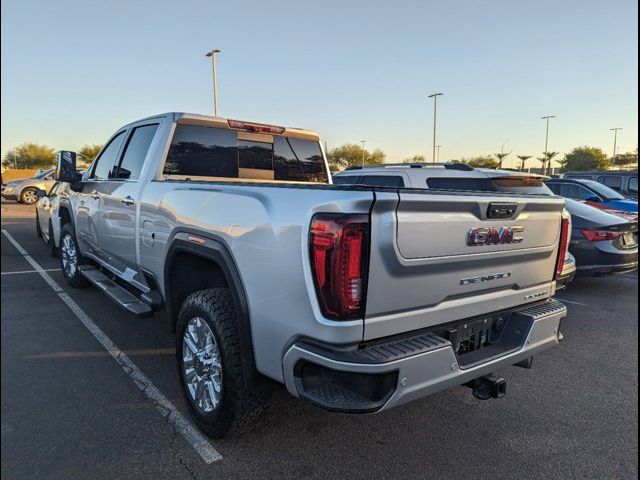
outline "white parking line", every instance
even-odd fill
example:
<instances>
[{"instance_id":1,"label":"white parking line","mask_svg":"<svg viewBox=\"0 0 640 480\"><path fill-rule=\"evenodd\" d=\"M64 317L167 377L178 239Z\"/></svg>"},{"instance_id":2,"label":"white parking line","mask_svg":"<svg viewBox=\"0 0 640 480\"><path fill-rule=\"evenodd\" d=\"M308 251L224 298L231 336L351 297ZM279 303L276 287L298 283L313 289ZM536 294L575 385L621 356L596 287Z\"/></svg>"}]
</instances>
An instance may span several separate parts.
<instances>
[{"instance_id":1,"label":"white parking line","mask_svg":"<svg viewBox=\"0 0 640 480\"><path fill-rule=\"evenodd\" d=\"M590 305L583 303L569 300L557 297L554 297L561 302L572 304L589 307Z\"/></svg>"},{"instance_id":2,"label":"white parking line","mask_svg":"<svg viewBox=\"0 0 640 480\"><path fill-rule=\"evenodd\" d=\"M28 253L13 237L7 230L2 228L2 232L24 258L45 281L91 333L116 361L144 394L153 402L161 414L192 446L207 464L220 460L222 456L215 450L207 438L198 430L196 426L181 414L175 407L129 358L126 354L122 352L79 306Z\"/></svg>"},{"instance_id":3,"label":"white parking line","mask_svg":"<svg viewBox=\"0 0 640 480\"><path fill-rule=\"evenodd\" d=\"M1 275L10 275L19 274L36 273L40 273L36 270L22 270L24 271L19 271L1 272ZM60 271L60 269L44 269L41 271L47 272Z\"/></svg>"}]
</instances>

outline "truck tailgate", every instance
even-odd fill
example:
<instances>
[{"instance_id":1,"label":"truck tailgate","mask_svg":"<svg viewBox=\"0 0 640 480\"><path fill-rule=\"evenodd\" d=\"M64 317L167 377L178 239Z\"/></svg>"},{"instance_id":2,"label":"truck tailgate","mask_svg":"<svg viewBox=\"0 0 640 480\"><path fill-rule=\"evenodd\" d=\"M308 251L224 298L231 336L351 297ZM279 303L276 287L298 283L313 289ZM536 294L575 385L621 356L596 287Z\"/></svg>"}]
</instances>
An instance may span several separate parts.
<instances>
[{"instance_id":1,"label":"truck tailgate","mask_svg":"<svg viewBox=\"0 0 640 480\"><path fill-rule=\"evenodd\" d=\"M557 197L535 196L506 196L490 194L457 194L402 190L398 192L376 191L376 199L371 216L371 248L364 334L365 339L378 338L480 315L543 299L552 295L553 277L558 251L563 200Z\"/></svg>"}]
</instances>

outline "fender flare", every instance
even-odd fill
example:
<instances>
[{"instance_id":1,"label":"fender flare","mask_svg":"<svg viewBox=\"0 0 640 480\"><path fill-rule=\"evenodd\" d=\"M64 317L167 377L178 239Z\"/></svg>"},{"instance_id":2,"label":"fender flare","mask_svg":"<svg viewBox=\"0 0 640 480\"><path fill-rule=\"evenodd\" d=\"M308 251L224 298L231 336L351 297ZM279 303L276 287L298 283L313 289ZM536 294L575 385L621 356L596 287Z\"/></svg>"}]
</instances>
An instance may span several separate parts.
<instances>
[{"instance_id":1,"label":"fender flare","mask_svg":"<svg viewBox=\"0 0 640 480\"><path fill-rule=\"evenodd\" d=\"M238 321L237 325L241 354L245 373L254 373L245 377L250 379L256 376L253 342L251 329L249 308L243 283L232 255L226 245L219 240L199 231L193 230L186 231L182 230L172 236L166 257L163 275L164 279L164 296L166 307L171 315L172 329L175 334L176 322L175 317L179 309L180 305L172 305L169 276L173 260L178 253L188 253L213 262L219 266L231 291L232 297L238 313ZM196 235L205 243L197 243L188 239L192 235Z\"/></svg>"}]
</instances>

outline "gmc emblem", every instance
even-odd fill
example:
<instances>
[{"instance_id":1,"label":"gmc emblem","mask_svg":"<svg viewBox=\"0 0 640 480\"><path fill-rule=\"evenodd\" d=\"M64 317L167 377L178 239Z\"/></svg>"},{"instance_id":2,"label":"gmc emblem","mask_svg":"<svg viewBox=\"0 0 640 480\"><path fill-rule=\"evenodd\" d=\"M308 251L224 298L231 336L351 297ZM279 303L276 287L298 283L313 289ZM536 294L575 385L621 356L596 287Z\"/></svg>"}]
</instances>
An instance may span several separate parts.
<instances>
[{"instance_id":1,"label":"gmc emblem","mask_svg":"<svg viewBox=\"0 0 640 480\"><path fill-rule=\"evenodd\" d=\"M515 234L524 232L524 227L520 226L515 226L513 227L482 227L470 229L467 234L467 245L472 246L477 246L494 245L520 243L524 242L524 238Z\"/></svg>"}]
</instances>

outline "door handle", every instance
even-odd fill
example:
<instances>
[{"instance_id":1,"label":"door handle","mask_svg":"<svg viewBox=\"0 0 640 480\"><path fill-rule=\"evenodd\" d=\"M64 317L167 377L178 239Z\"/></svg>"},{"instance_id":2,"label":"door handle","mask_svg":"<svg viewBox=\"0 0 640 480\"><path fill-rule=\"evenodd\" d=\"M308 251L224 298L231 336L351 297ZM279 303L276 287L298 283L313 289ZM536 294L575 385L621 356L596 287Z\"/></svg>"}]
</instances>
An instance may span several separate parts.
<instances>
[{"instance_id":1,"label":"door handle","mask_svg":"<svg viewBox=\"0 0 640 480\"><path fill-rule=\"evenodd\" d=\"M135 202L135 201L131 196L127 196L123 198L122 197L121 203L127 206L130 206L134 204Z\"/></svg>"},{"instance_id":2,"label":"door handle","mask_svg":"<svg viewBox=\"0 0 640 480\"><path fill-rule=\"evenodd\" d=\"M91 195L92 198L94 199L98 199L100 198L100 194L96 191L94 191Z\"/></svg>"}]
</instances>

